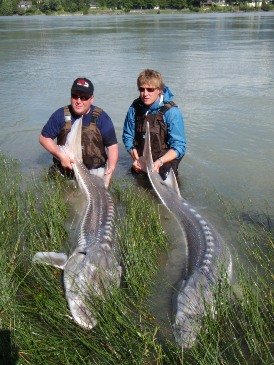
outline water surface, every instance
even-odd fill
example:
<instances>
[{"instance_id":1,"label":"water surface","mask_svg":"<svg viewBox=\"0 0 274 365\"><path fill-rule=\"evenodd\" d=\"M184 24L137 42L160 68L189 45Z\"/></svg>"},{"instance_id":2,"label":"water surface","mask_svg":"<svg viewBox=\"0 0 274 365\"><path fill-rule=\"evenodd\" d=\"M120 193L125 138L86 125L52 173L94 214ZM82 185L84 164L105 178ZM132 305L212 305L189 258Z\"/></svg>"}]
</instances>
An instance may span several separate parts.
<instances>
[{"instance_id":1,"label":"water surface","mask_svg":"<svg viewBox=\"0 0 274 365\"><path fill-rule=\"evenodd\" d=\"M228 199L253 199L257 207L263 207L266 200L273 203L273 141L274 129L273 116L274 84L274 13L247 13L241 14L145 15L38 17L0 17L0 39L1 43L0 68L1 89L0 102L3 117L1 122L0 149L11 154L22 161L24 169L37 169L50 163L50 156L38 145L38 136L43 125L55 109L67 103L73 78L84 75L92 79L95 85L95 103L106 110L115 123L120 145L119 173L125 173L130 161L121 142L122 126L128 106L137 95L136 78L139 72L148 66L163 73L166 82L175 93L175 101L183 111L188 139L188 151L180 167L186 193L192 188L197 193L205 188L215 188Z\"/></svg>"},{"instance_id":2,"label":"water surface","mask_svg":"<svg viewBox=\"0 0 274 365\"><path fill-rule=\"evenodd\" d=\"M126 176L130 179L129 167L131 161L121 142L123 123L129 105L137 95L136 78L141 70L148 67L162 72L166 83L176 95L174 100L183 111L188 142L187 152L180 166L181 185L182 194L214 224L230 245L233 241L233 230L228 224L216 195L221 194L224 203L235 202L244 211L251 201L253 212L261 212L267 207L269 214L273 215L274 150L273 146L274 128L274 12L262 13L220 14L85 16L53 17L49 16L21 17L0 17L0 40L1 44L0 63L0 105L2 112L0 140L0 150L20 160L25 172L46 168L50 165L51 157L38 143L38 137L43 126L53 111L69 102L71 84L76 77L85 76L91 79L95 86L95 104L103 108L113 119L119 140L120 156L116 177ZM178 244L174 244L169 252L171 256L178 248Z\"/></svg>"}]
</instances>

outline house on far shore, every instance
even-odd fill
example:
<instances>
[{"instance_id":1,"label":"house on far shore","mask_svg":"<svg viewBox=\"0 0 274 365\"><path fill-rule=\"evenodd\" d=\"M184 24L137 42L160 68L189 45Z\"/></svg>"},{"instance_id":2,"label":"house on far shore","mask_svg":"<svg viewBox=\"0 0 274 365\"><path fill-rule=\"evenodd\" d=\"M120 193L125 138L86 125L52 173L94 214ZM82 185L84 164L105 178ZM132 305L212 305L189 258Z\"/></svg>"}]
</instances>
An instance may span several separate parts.
<instances>
[{"instance_id":1,"label":"house on far shore","mask_svg":"<svg viewBox=\"0 0 274 365\"><path fill-rule=\"evenodd\" d=\"M89 5L90 9L96 9L97 7L97 5L93 3L90 3Z\"/></svg>"},{"instance_id":2,"label":"house on far shore","mask_svg":"<svg viewBox=\"0 0 274 365\"><path fill-rule=\"evenodd\" d=\"M229 6L229 4L224 0L201 0L200 2L200 6L203 7L209 7L213 5L224 6ZM260 7L262 4L262 0L251 0L247 2L246 1L246 5L250 7Z\"/></svg>"},{"instance_id":3,"label":"house on far shore","mask_svg":"<svg viewBox=\"0 0 274 365\"><path fill-rule=\"evenodd\" d=\"M31 8L32 4L32 1L22 0L18 3L18 7L21 9L26 9L24 10Z\"/></svg>"}]
</instances>

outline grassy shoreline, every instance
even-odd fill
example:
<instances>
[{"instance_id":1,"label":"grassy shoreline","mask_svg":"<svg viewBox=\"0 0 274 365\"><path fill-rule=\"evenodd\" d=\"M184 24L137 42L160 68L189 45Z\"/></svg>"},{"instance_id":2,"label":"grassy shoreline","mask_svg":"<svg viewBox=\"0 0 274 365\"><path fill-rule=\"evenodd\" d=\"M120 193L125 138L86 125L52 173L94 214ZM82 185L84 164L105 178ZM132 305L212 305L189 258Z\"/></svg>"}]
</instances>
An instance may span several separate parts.
<instances>
[{"instance_id":1,"label":"grassy shoreline","mask_svg":"<svg viewBox=\"0 0 274 365\"><path fill-rule=\"evenodd\" d=\"M62 285L62 273L58 269L32 264L31 259L35 252L41 250L59 250L68 240L69 232L65 229L68 213L64 195L70 188L61 181L48 181L43 177L35 178L22 188L23 183L19 164L13 160L0 154L1 176L0 234L0 349L4 349L0 355L0 364L53 364L105 364L138 364L142 365L163 364L205 365L214 364L269 365L274 363L273 348L273 275L272 271L274 238L273 226L247 225L239 219L238 244L242 247L250 264L248 268L235 258L234 268L237 272L236 287L224 282L216 292L215 311L206 317L196 345L188 351L182 351L175 342L165 337L154 316L150 313L147 302L159 265L159 255L168 249L167 237L160 223L160 219L150 193L124 182L112 184L111 192L119 208L118 227L119 245L125 268L122 286L104 301L92 297L91 306L95 306L98 324L92 331L83 330L71 320Z\"/></svg>"}]
</instances>

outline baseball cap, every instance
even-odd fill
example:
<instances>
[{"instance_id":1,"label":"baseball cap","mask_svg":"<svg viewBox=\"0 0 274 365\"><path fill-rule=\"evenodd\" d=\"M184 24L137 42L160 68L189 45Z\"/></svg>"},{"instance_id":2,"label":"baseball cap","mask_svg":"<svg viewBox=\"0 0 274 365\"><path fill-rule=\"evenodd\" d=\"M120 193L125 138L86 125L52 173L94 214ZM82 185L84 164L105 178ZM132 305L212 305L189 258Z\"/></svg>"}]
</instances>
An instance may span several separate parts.
<instances>
[{"instance_id":1,"label":"baseball cap","mask_svg":"<svg viewBox=\"0 0 274 365\"><path fill-rule=\"evenodd\" d=\"M84 93L89 96L92 96L94 91L94 87L92 82L86 78L77 78L73 83L71 90L71 92L74 92L79 91Z\"/></svg>"}]
</instances>

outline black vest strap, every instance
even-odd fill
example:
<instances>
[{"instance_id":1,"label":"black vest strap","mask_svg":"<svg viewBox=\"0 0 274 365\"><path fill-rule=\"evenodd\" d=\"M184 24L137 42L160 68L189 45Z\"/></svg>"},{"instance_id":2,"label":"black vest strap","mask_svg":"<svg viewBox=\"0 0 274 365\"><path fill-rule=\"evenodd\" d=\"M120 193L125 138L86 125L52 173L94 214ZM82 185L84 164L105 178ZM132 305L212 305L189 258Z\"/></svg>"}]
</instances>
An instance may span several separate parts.
<instances>
[{"instance_id":1,"label":"black vest strap","mask_svg":"<svg viewBox=\"0 0 274 365\"><path fill-rule=\"evenodd\" d=\"M91 123L95 124L100 115L102 114L103 110L100 108L96 106L94 106L94 109L91 116ZM71 120L66 120L66 117L71 116L71 112L70 111L69 106L65 106L64 108L64 112L65 122L70 124L71 126Z\"/></svg>"},{"instance_id":2,"label":"black vest strap","mask_svg":"<svg viewBox=\"0 0 274 365\"><path fill-rule=\"evenodd\" d=\"M162 120L163 118L164 113L172 107L177 107L177 106L173 101L169 101L171 102L166 103L161 107L156 115L158 120L159 119ZM138 112L138 114L142 113L140 111L140 98L138 98L133 101L133 106L137 115Z\"/></svg>"}]
</instances>

